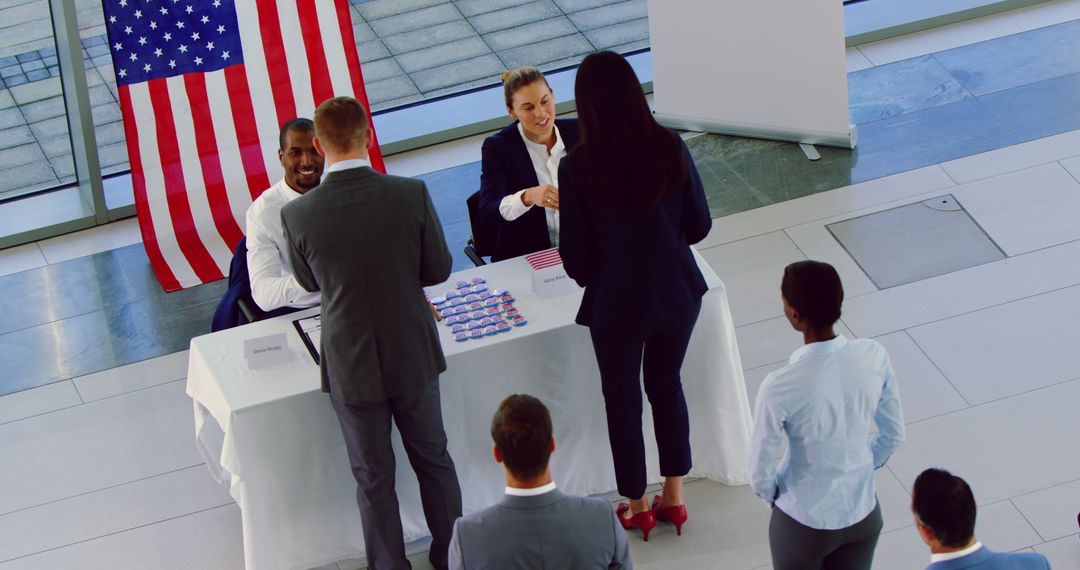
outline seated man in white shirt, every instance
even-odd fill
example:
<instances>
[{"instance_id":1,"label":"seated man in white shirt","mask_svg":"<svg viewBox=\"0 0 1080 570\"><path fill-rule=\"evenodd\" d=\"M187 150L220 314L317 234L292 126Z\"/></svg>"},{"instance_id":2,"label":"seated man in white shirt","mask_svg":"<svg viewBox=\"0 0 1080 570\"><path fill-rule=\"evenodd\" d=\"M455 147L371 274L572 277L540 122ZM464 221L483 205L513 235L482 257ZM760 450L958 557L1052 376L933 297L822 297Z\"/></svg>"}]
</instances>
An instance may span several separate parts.
<instances>
[{"instance_id":1,"label":"seated man in white shirt","mask_svg":"<svg viewBox=\"0 0 1080 570\"><path fill-rule=\"evenodd\" d=\"M912 506L917 531L924 542L930 547L931 555L929 570L1050 570L1050 564L1042 554L1029 552L1018 552L1010 553L990 551L975 538L976 504L971 489L964 480L944 470L931 468L924 471L917 477L913 487Z\"/></svg>"},{"instance_id":2,"label":"seated man in white shirt","mask_svg":"<svg viewBox=\"0 0 1080 570\"><path fill-rule=\"evenodd\" d=\"M555 447L549 411L538 399L525 395L511 395L502 402L492 421L495 460L503 464L507 486L505 496L499 504L460 518L455 522L449 556L450 569L628 569L632 568L626 534L608 502L601 498L583 498L564 494L557 490L551 476L549 458Z\"/></svg>"},{"instance_id":3,"label":"seated man in white shirt","mask_svg":"<svg viewBox=\"0 0 1080 570\"><path fill-rule=\"evenodd\" d=\"M295 118L282 125L279 138L279 158L284 171L284 178L268 189L252 203L246 214L247 254L249 277L253 300L263 311L271 311L282 307L305 308L319 304L321 292L308 292L296 280L288 253L288 246L283 233L280 212L284 205L319 185L324 166L324 158L316 152L313 144L314 126L310 119Z\"/></svg>"}]
</instances>

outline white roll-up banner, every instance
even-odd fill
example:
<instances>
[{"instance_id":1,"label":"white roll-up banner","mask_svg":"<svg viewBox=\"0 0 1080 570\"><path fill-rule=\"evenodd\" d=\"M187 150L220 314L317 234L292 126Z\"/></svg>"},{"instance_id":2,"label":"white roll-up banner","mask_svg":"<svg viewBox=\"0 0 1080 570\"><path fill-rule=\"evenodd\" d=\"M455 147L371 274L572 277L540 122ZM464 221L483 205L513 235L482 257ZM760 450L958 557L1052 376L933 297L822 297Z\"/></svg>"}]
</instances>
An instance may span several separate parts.
<instances>
[{"instance_id":1,"label":"white roll-up banner","mask_svg":"<svg viewBox=\"0 0 1080 570\"><path fill-rule=\"evenodd\" d=\"M648 0L652 52L654 103L657 120L666 126L683 129L851 148L856 144L855 127L849 123L843 8L841 0Z\"/></svg>"}]
</instances>

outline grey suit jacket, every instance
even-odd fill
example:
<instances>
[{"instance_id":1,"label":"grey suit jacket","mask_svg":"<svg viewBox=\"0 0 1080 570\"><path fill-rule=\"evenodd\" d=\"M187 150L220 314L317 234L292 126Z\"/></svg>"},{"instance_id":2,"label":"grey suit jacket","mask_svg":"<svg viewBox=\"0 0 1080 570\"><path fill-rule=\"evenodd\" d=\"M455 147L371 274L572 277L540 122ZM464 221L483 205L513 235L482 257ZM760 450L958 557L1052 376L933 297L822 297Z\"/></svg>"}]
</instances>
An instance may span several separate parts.
<instances>
[{"instance_id":1,"label":"grey suit jacket","mask_svg":"<svg viewBox=\"0 0 1080 570\"><path fill-rule=\"evenodd\" d=\"M1042 554L1027 552L1009 553L995 552L983 547L968 555L954 559L930 564L927 570L1050 570L1050 564Z\"/></svg>"},{"instance_id":2,"label":"grey suit jacket","mask_svg":"<svg viewBox=\"0 0 1080 570\"><path fill-rule=\"evenodd\" d=\"M321 185L283 207L281 217L295 274L304 289L322 292L321 376L323 389L348 403L382 400L421 392L432 384L446 367L435 323L421 287L445 282L450 273L451 259L439 220L423 181L384 175L365 167L332 172L324 176Z\"/></svg>"},{"instance_id":3,"label":"grey suit jacket","mask_svg":"<svg viewBox=\"0 0 1080 570\"><path fill-rule=\"evenodd\" d=\"M499 504L458 519L455 523L450 547L449 562L451 570L572 569L633 569L626 533L617 520L610 504L602 499L572 496L556 490L532 498L505 495Z\"/></svg>"}]
</instances>

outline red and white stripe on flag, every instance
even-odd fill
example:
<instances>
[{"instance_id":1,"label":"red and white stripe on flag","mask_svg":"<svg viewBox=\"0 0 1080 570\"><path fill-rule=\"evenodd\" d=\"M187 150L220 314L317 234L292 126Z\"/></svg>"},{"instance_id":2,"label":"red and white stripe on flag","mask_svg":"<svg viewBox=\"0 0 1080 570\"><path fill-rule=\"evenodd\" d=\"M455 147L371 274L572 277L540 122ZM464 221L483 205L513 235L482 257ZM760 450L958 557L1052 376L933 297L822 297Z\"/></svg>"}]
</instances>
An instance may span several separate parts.
<instances>
[{"instance_id":1,"label":"red and white stripe on flag","mask_svg":"<svg viewBox=\"0 0 1080 570\"><path fill-rule=\"evenodd\" d=\"M557 248L552 248L547 250L543 250L526 256L526 260L534 270L538 270L562 264L563 262Z\"/></svg>"},{"instance_id":2,"label":"red and white stripe on flag","mask_svg":"<svg viewBox=\"0 0 1080 570\"><path fill-rule=\"evenodd\" d=\"M347 0L191 0L181 3L152 4L122 0L104 0L105 10L127 140L138 217L146 251L159 281L168 292L220 279L227 275L234 248L243 235L246 211L252 201L283 175L278 156L280 126L294 117L311 117L318 103L335 96L353 96L369 109ZM376 140L369 154L374 168L386 172Z\"/></svg>"}]
</instances>

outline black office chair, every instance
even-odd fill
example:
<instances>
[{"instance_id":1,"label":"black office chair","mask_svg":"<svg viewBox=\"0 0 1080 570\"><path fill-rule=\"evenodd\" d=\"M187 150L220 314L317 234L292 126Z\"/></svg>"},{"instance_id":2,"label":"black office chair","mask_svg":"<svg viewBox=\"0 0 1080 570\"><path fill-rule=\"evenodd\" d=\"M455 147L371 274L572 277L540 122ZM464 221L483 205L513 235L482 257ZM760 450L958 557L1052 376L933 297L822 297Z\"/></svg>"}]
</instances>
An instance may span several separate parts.
<instances>
[{"instance_id":1,"label":"black office chair","mask_svg":"<svg viewBox=\"0 0 1080 570\"><path fill-rule=\"evenodd\" d=\"M222 330L265 319L295 312L302 309L287 307L279 308L268 312L261 309L254 301L251 293L247 262L246 236L238 242L235 249L228 277L228 289L216 309L212 321L212 333Z\"/></svg>"},{"instance_id":2,"label":"black office chair","mask_svg":"<svg viewBox=\"0 0 1080 570\"><path fill-rule=\"evenodd\" d=\"M479 223L479 190L468 196L466 201L470 224L471 235L464 249L466 256L477 266L485 265L486 261L482 258L491 255L491 248L495 239L494 232Z\"/></svg>"}]
</instances>

